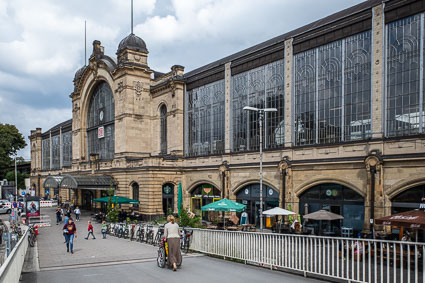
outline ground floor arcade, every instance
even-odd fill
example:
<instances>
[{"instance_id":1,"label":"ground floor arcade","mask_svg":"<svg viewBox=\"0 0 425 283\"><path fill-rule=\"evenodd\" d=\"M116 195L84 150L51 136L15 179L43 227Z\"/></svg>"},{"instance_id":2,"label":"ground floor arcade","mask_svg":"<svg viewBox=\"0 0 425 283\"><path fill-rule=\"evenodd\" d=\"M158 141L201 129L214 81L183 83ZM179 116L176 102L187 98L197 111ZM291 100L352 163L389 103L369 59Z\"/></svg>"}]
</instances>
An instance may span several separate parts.
<instances>
[{"instance_id":1,"label":"ground floor arcade","mask_svg":"<svg viewBox=\"0 0 425 283\"><path fill-rule=\"evenodd\" d=\"M361 160L352 160L344 162L299 163L291 162L285 159L278 163L266 163L264 167L263 182L263 208L267 209L279 206L297 212L301 215L323 209L345 216L342 222L320 224L312 222L305 225L317 230L340 231L342 227L353 228L353 235L361 231L368 232L371 228L371 219L388 215L405 210L419 208L425 199L425 168L424 160L384 160L378 156L371 156ZM259 224L260 193L258 168L257 164L235 165L221 163L217 166L170 169L149 169L132 170L124 168L104 171L100 174L96 172L83 175L89 180L99 178L95 176L108 176L114 183L115 194L139 200L141 205L122 205L123 209L135 211L150 219L177 211L178 187L182 187L183 206L208 222L214 217L201 212L202 206L225 197L247 205L248 221L253 224ZM110 183L101 187L56 187L44 183L47 178L42 176L32 177L33 186L41 185L37 191L42 196L47 196L47 192L57 192L63 201L68 201L87 209L102 209L101 205L92 202L96 198L106 196ZM390 232L389 228L376 225L374 230Z\"/></svg>"}]
</instances>

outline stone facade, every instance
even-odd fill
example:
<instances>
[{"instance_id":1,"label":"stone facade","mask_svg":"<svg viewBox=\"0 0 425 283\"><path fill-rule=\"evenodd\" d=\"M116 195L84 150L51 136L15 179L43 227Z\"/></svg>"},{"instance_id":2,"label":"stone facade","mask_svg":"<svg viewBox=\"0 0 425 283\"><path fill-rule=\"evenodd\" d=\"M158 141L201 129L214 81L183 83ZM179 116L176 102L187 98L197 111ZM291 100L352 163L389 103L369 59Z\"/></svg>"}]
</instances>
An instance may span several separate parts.
<instances>
[{"instance_id":1,"label":"stone facade","mask_svg":"<svg viewBox=\"0 0 425 283\"><path fill-rule=\"evenodd\" d=\"M69 174L95 175L100 174L112 175L117 184L117 195L133 198L131 186L136 181L140 187L139 197L140 201L139 212L148 217L162 215L162 186L167 183L174 184L174 210L177 211L177 198L178 184L181 183L183 190L183 206L190 209L192 191L198 184L209 184L221 191L221 196L236 200L236 194L247 185L259 182L259 152L231 152L232 129L230 116L231 110L230 99L233 59L226 58L220 63L225 83L225 153L221 155L186 157L184 153L185 131L188 125L184 118L185 92L189 79L196 76L207 81L212 77L210 69L184 75L184 67L174 65L169 73L159 74L148 67L147 52L129 50L119 53L127 59L127 64L119 64L111 67L113 60L104 55L100 42L95 41L89 65L83 69L82 75L74 80L75 90L71 95L73 110L72 130L73 134L72 167L54 171L41 171L41 128L31 132L32 181L39 189L40 195L45 194L41 184L48 175ZM309 189L317 185L331 183L342 185L354 191L364 198L364 232L371 228L369 219L391 214L391 199L399 193L415 186L425 184L425 136L421 135L392 139L384 139L384 110L383 97L385 88L384 75L384 5L377 1L368 1L376 6L370 6L372 36L372 77L371 81L372 103L372 139L313 146L294 146L293 48L298 35L294 35L277 43L284 50L285 86L285 142L283 148L264 151L263 155L264 169L263 179L265 184L279 192L279 205L299 212L299 197ZM98 166L93 169L87 154L87 109L93 89L99 81L106 81L113 91L115 106L115 154L113 160L98 161ZM167 109L167 153L162 155L160 148L160 108L163 104ZM71 198L81 203L81 191L74 196L72 191ZM62 188L60 194L64 200L71 196Z\"/></svg>"}]
</instances>

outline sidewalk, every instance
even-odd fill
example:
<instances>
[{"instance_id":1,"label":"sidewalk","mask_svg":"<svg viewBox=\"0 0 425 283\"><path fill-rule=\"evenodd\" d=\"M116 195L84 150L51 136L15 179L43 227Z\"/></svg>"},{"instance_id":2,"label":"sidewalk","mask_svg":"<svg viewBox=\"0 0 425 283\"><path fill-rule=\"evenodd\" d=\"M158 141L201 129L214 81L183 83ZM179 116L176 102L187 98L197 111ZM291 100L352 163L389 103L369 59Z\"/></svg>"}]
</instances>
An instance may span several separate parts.
<instances>
[{"instance_id":1,"label":"sidewalk","mask_svg":"<svg viewBox=\"0 0 425 283\"><path fill-rule=\"evenodd\" d=\"M90 220L90 212L83 211L79 222L76 222L77 232L78 237L74 241L74 254L66 253L66 247L62 233L63 224L56 225L55 208L43 208L42 213L50 216L52 220L52 226L39 228L39 236L37 236L39 261L40 269L54 267L73 265L78 265L129 260L135 260L152 258L156 258L157 254L157 247L133 241L126 239L121 239L107 235L107 239L102 239L101 230L101 225L93 222L95 236L96 240L91 239L87 240L83 239L87 236L87 221Z\"/></svg>"}]
</instances>

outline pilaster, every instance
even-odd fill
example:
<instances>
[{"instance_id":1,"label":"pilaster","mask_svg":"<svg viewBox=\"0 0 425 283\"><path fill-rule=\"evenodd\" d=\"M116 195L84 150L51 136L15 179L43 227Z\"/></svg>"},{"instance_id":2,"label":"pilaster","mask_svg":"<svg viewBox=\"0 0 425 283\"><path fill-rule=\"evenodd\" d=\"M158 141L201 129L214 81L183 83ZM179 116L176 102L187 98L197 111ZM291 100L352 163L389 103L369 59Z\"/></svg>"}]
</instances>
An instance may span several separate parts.
<instances>
[{"instance_id":1,"label":"pilaster","mask_svg":"<svg viewBox=\"0 0 425 283\"><path fill-rule=\"evenodd\" d=\"M230 104L231 82L231 62L227 62L225 65L225 153L229 153L231 150L231 128L230 124L231 120L230 114L231 116L230 109Z\"/></svg>"},{"instance_id":2,"label":"pilaster","mask_svg":"<svg viewBox=\"0 0 425 283\"><path fill-rule=\"evenodd\" d=\"M371 81L372 95L371 108L372 130L372 138L382 138L384 135L383 119L384 115L384 53L384 30L385 26L383 8L384 10L384 4L376 6L372 8L372 58L371 62L372 66L372 76Z\"/></svg>"},{"instance_id":3,"label":"pilaster","mask_svg":"<svg viewBox=\"0 0 425 283\"><path fill-rule=\"evenodd\" d=\"M284 113L285 125L285 147L289 147L293 145L292 141L293 141L292 135L293 131L292 110L293 106L292 105L292 77L293 55L292 46L293 38L287 39L284 44L285 44L284 72L285 76L284 83L285 81L284 96L284 101L285 109Z\"/></svg>"}]
</instances>

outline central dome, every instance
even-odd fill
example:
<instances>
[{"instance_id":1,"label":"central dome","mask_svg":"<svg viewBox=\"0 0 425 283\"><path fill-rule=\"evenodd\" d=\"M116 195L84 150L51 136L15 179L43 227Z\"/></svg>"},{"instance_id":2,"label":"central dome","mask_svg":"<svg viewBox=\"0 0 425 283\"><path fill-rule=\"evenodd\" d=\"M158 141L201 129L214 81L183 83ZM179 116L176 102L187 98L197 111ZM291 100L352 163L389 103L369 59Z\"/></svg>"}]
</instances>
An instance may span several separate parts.
<instances>
[{"instance_id":1,"label":"central dome","mask_svg":"<svg viewBox=\"0 0 425 283\"><path fill-rule=\"evenodd\" d=\"M139 37L132 33L131 34L124 38L119 44L118 51L117 49L117 54L121 52L122 50L127 49L135 50L136 51L148 53L148 51L145 42Z\"/></svg>"}]
</instances>

